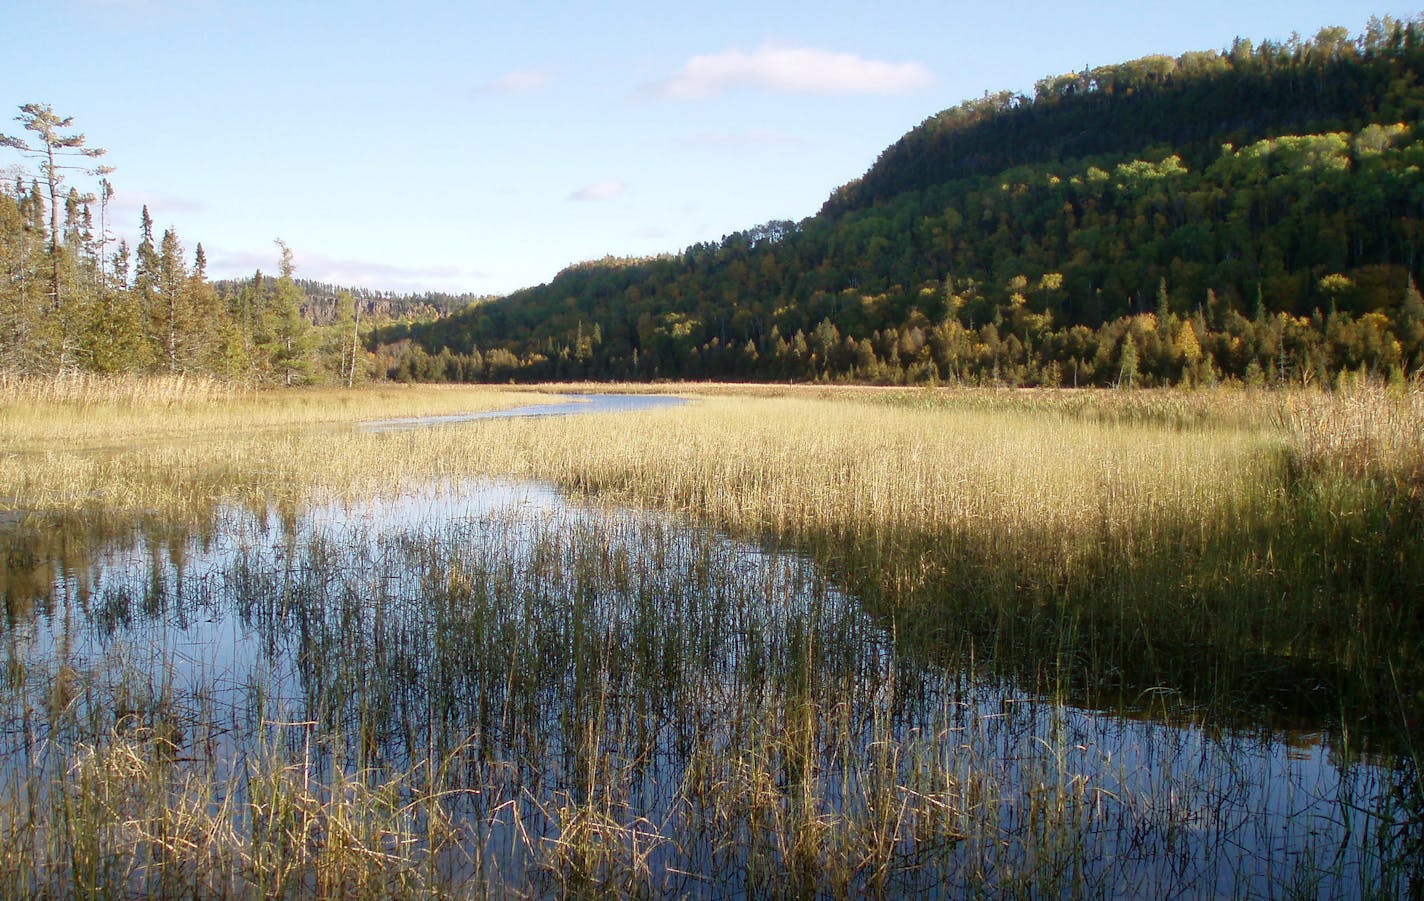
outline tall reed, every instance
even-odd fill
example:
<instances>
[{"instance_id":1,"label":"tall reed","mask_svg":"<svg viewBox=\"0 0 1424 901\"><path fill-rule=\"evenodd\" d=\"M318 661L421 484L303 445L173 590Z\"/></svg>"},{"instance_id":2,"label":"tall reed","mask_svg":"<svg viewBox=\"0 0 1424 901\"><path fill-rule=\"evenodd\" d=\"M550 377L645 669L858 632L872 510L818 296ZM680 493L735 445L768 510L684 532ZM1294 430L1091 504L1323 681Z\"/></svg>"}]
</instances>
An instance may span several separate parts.
<instances>
[{"instance_id":1,"label":"tall reed","mask_svg":"<svg viewBox=\"0 0 1424 901\"><path fill-rule=\"evenodd\" d=\"M704 397L686 407L608 418L494 421L387 435L306 421L391 415L403 393L350 412L318 397L194 404L177 425L156 404L91 417L77 404L17 404L14 435L84 437L41 450L17 436L0 453L6 549L6 755L0 821L7 893L931 893L946 882L983 894L1400 893L1416 878L1424 820L1418 761L1421 710L1418 395L1047 395L971 391ZM442 510L443 495L478 473L548 480L608 508L571 517L537 501L435 527L335 539L304 524L319 500L338 510L434 484L415 504ZM263 661L242 677L202 672L191 692L174 676L189 665L172 655L142 677L85 656L93 638L155 629L160 637L230 602ZM1273 787L1339 771L1297 802L1327 812L1316 836L1275 831ZM153 555L131 579L89 579L118 545ZM1273 749L1278 736L1326 733L1326 749ZM212 677L237 678L241 704L217 705ZM273 425L204 441L201 422L237 432L239 423ZM198 564L250 530L230 562Z\"/></svg>"},{"instance_id":2,"label":"tall reed","mask_svg":"<svg viewBox=\"0 0 1424 901\"><path fill-rule=\"evenodd\" d=\"M1093 715L986 673L927 665L806 558L737 542L671 518L562 507L535 493L430 522L373 530L359 524L262 526L255 517L234 529L235 545L202 568L151 548L154 578L136 561L129 579L113 574L90 602L112 613L115 641L94 643L56 616L49 634L68 649L47 657L47 633L19 629L5 639L25 672L6 686L5 779L0 788L4 893L403 896L528 893L558 896L703 894L932 895L949 885L990 894L1049 891L1057 895L1267 893L1318 883L1328 894L1397 890L1411 865L1376 827L1400 822L1384 769L1363 765L1332 775L1323 751L1286 755L1249 733L1209 738L1172 705L1142 722ZM241 641L215 669L183 638L213 616L240 626ZM112 651L156 636L167 649L148 663Z\"/></svg>"}]
</instances>

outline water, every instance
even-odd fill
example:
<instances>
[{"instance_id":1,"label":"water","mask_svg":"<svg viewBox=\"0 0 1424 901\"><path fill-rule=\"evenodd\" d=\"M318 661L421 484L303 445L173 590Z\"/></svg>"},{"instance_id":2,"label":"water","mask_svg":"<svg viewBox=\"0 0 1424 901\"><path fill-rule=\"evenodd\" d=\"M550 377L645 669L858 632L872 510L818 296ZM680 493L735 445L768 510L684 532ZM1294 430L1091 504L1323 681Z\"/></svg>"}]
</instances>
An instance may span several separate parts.
<instances>
[{"instance_id":1,"label":"water","mask_svg":"<svg viewBox=\"0 0 1424 901\"><path fill-rule=\"evenodd\" d=\"M362 428L374 432L388 432L490 419L628 412L659 409L686 403L686 398L667 395L590 394L567 398L564 402L530 405L500 410L418 417L397 418L364 423Z\"/></svg>"},{"instance_id":2,"label":"water","mask_svg":"<svg viewBox=\"0 0 1424 901\"><path fill-rule=\"evenodd\" d=\"M242 766L265 754L283 755L319 781L337 770L376 781L439 762L448 810L463 838L439 853L442 876L563 892L572 872L592 886L711 896L796 891L937 895L947 884L969 889L1125 896L1403 893L1389 830L1404 828L1406 814L1391 795L1398 774L1383 761L1343 761L1325 735L1213 729L1171 712L1140 720L1068 705L982 673L944 669L901 654L891 636L804 556L711 533L669 516L572 504L546 485L484 481L429 484L398 498L318 507L298 516L227 509L202 537L141 530L87 540L10 536L5 597L4 781L68 765L62 751L140 726L170 742L176 763L241 786Z\"/></svg>"}]
</instances>

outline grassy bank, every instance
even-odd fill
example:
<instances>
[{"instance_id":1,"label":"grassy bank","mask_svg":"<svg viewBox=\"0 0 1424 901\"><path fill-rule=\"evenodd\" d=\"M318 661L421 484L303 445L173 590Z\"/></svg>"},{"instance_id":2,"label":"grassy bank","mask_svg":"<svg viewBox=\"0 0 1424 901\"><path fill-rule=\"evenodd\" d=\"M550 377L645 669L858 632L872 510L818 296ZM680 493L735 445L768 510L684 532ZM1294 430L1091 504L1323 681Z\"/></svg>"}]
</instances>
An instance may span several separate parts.
<instances>
[{"instance_id":1,"label":"grassy bank","mask_svg":"<svg viewBox=\"0 0 1424 901\"><path fill-rule=\"evenodd\" d=\"M542 393L489 387L380 385L357 389L317 388L280 392L247 390L203 378L103 377L77 374L55 379L0 379L0 453L121 447L187 437L243 439L251 433L278 429L342 424L395 417L437 415L499 409L553 401Z\"/></svg>"},{"instance_id":2,"label":"grassy bank","mask_svg":"<svg viewBox=\"0 0 1424 901\"><path fill-rule=\"evenodd\" d=\"M473 466L543 477L591 495L678 511L732 532L791 544L820 559L902 632L925 639L930 652L996 657L1081 689L1131 691L1162 684L1214 703L1255 702L1339 713L1345 695L1361 720L1416 705L1418 655L1424 563L1418 535L1424 468L1424 405L1418 395L1128 394L984 393L854 395L849 401L707 398L693 411L661 413L611 443L597 420L545 423L501 423L485 433L497 438L459 448Z\"/></svg>"},{"instance_id":3,"label":"grassy bank","mask_svg":"<svg viewBox=\"0 0 1424 901\"><path fill-rule=\"evenodd\" d=\"M788 894L926 891L940 879L984 893L1224 890L1200 865L1241 838L1226 809L1265 829L1247 780L1184 789L1170 764L1195 732L1162 732L1148 761L1118 772L1069 712L1080 703L1153 722L1270 734L1325 733L1334 763L1384 781L1366 805L1330 798L1365 860L1296 859L1235 890L1368 892L1408 886L1424 829L1419 761L1424 655L1424 401L1419 394L843 391L739 387L701 390L688 406L623 416L506 420L374 435L338 422L524 401L524 395L413 391L171 399L7 397L0 416L19 425L0 452L0 498L9 498L5 582L12 754L37 764L9 774L0 801L11 888L249 892L441 893L515 888L541 894L696 892L700 882L667 883L668 872L723 873L723 888ZM246 616L276 646L301 639L303 707L247 706L245 718L225 720L157 681L119 716L112 677L64 660L26 676L14 661L32 610L106 609L103 591L45 598L122 534L169 549L144 596L114 606L113 618L198 618L216 584L244 599ZM300 511L317 500L354 502L482 473L545 480L603 503L666 510L668 525L630 525L618 514L575 522L497 517L375 543L306 541L215 573L180 575L171 554L222 510L281 516L295 535ZM243 765L190 763L198 735L243 737ZM764 573L738 548L680 524L706 525L797 563ZM1207 741L1203 768L1233 765ZM33 444L73 428L84 440ZM1128 851L1093 866L1105 843Z\"/></svg>"},{"instance_id":4,"label":"grassy bank","mask_svg":"<svg viewBox=\"0 0 1424 901\"><path fill-rule=\"evenodd\" d=\"M1212 703L1376 718L1424 704L1417 685L1424 558L1419 537L1424 476L1424 403L1418 393L1100 392L920 391L730 386L710 389L688 407L632 417L509 420L390 434L365 434L340 422L526 403L529 394L438 389L171 398L124 390L103 397L33 398L13 389L0 405L0 496L11 521L67 519L95 531L90 544L140 518L152 524L201 524L223 504L294 512L313 498L386 496L427 479L489 473L543 479L592 497L674 511L719 529L803 549L835 573L891 625L926 642L925 654L1000 659L1078 692L1131 692L1161 684Z\"/></svg>"},{"instance_id":5,"label":"grassy bank","mask_svg":"<svg viewBox=\"0 0 1424 901\"><path fill-rule=\"evenodd\" d=\"M557 398L542 393L483 387L405 386L265 392L236 391L219 383L185 379L102 379L78 376L62 381L14 381L0 384L0 510L17 516L76 516L90 522L139 516L191 525L206 521L221 503L292 505L337 491L354 495L393 490L441 465L429 455L410 461L391 457L380 439L359 433L359 423L393 418L446 415L556 402Z\"/></svg>"}]
</instances>

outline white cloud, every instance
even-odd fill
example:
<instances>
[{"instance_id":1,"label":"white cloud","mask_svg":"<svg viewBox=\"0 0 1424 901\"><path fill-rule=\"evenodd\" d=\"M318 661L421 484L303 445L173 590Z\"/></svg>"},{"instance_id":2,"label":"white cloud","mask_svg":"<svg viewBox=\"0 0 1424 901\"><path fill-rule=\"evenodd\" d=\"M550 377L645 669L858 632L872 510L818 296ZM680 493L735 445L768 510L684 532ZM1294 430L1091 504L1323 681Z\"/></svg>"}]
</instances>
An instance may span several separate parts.
<instances>
[{"instance_id":1,"label":"white cloud","mask_svg":"<svg viewBox=\"0 0 1424 901\"><path fill-rule=\"evenodd\" d=\"M543 70L531 69L524 69L511 72L483 86L480 90L485 93L510 94L526 94L535 92L547 86L550 80L550 75Z\"/></svg>"},{"instance_id":2,"label":"white cloud","mask_svg":"<svg viewBox=\"0 0 1424 901\"><path fill-rule=\"evenodd\" d=\"M672 76L650 87L651 95L666 99L699 99L714 96L735 88L748 87L784 93L835 95L880 95L909 93L929 86L935 80L928 68L918 63L892 63L866 59L853 53L838 53L808 48L764 45L752 53L734 49L715 54L695 56Z\"/></svg>"},{"instance_id":3,"label":"white cloud","mask_svg":"<svg viewBox=\"0 0 1424 901\"><path fill-rule=\"evenodd\" d=\"M605 180L584 187L570 194L569 200L582 202L593 201L603 201L615 199L622 195L626 190L626 186L623 182L615 180Z\"/></svg>"}]
</instances>

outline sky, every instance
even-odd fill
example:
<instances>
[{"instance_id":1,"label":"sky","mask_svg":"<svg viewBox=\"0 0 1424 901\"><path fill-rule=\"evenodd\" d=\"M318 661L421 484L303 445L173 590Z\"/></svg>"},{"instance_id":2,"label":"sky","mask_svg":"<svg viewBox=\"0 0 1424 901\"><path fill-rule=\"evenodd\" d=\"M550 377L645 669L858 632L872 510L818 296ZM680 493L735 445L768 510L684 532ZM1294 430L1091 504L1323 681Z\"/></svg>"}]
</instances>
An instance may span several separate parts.
<instances>
[{"instance_id":1,"label":"sky","mask_svg":"<svg viewBox=\"0 0 1424 901\"><path fill-rule=\"evenodd\" d=\"M1228 48L1235 37L1280 41L1337 24L1359 33L1372 16L1413 17L1419 10L1387 0L1200 0L1196 3L918 0L699 3L406 0L399 3L311 0L17 0L3 15L8 37L0 99L0 134L23 134L13 117L25 102L47 103L108 155L116 235L132 240L146 204L159 231L172 227L190 252L202 242L214 279L276 270L279 238L292 248L299 278L404 293L430 290L492 295L546 282L571 263L603 257L666 254L771 220L812 216L836 187L863 174L886 146L939 110L1002 88L1027 93L1043 77L1160 53ZM27 163L16 152L0 149L0 171ZM92 191L95 181L77 174L73 183Z\"/></svg>"}]
</instances>

